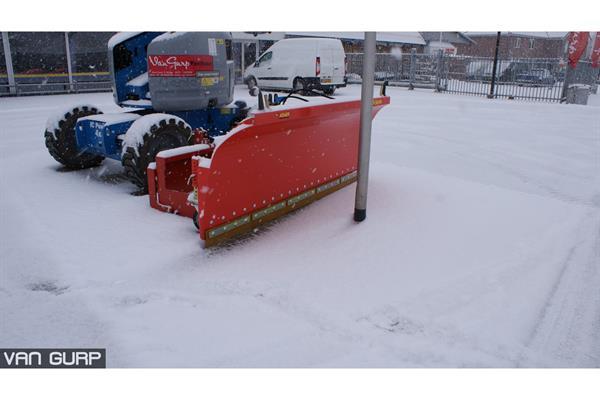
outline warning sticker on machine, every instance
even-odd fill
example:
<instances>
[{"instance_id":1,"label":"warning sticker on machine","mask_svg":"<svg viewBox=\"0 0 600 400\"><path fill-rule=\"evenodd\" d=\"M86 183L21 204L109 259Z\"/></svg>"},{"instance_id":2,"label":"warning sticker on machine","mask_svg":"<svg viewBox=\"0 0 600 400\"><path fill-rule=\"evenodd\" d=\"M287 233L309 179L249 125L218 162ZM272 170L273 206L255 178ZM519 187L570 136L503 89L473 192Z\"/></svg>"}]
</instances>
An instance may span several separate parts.
<instances>
[{"instance_id":1,"label":"warning sticker on machine","mask_svg":"<svg viewBox=\"0 0 600 400\"><path fill-rule=\"evenodd\" d=\"M219 77L202 77L200 80L201 87L202 86L212 86L219 83Z\"/></svg>"},{"instance_id":2,"label":"warning sticker on machine","mask_svg":"<svg viewBox=\"0 0 600 400\"><path fill-rule=\"evenodd\" d=\"M215 72L198 72L196 76L199 80L201 86L214 86L212 85L218 84L222 77L220 76L218 72L214 71Z\"/></svg>"},{"instance_id":3,"label":"warning sticker on machine","mask_svg":"<svg viewBox=\"0 0 600 400\"><path fill-rule=\"evenodd\" d=\"M209 55L153 55L148 57L148 68L149 76L154 77L195 77L199 71L213 71L213 57Z\"/></svg>"}]
</instances>

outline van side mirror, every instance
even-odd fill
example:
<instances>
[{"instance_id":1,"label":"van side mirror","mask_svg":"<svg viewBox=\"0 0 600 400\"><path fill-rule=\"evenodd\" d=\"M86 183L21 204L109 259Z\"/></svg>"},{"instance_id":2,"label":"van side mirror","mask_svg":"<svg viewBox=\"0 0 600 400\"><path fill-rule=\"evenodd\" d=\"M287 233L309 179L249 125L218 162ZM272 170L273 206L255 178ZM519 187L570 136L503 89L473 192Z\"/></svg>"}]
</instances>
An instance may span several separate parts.
<instances>
[{"instance_id":1,"label":"van side mirror","mask_svg":"<svg viewBox=\"0 0 600 400\"><path fill-rule=\"evenodd\" d=\"M254 67L258 67L259 65L259 61L257 61L254 63Z\"/></svg>"}]
</instances>

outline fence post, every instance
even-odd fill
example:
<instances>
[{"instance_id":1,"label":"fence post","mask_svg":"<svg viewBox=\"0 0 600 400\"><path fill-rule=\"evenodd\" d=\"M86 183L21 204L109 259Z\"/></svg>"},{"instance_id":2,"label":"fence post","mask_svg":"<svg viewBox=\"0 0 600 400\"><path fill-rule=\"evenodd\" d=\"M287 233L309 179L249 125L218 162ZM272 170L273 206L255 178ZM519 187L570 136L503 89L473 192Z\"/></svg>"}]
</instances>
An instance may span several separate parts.
<instances>
[{"instance_id":1,"label":"fence post","mask_svg":"<svg viewBox=\"0 0 600 400\"><path fill-rule=\"evenodd\" d=\"M411 52L410 62L409 75L409 84L408 89L410 90L414 90L414 82L416 66L416 49L412 47Z\"/></svg>"},{"instance_id":2,"label":"fence post","mask_svg":"<svg viewBox=\"0 0 600 400\"><path fill-rule=\"evenodd\" d=\"M3 48L5 56L5 60L9 87L9 93L13 95L17 94L16 82L15 80L14 71L10 46L8 32L2 32L2 36Z\"/></svg>"},{"instance_id":3,"label":"fence post","mask_svg":"<svg viewBox=\"0 0 600 400\"><path fill-rule=\"evenodd\" d=\"M441 92L442 90L441 86L443 62L443 51L439 49L437 56L436 78L435 91L437 92Z\"/></svg>"},{"instance_id":4,"label":"fence post","mask_svg":"<svg viewBox=\"0 0 600 400\"><path fill-rule=\"evenodd\" d=\"M571 79L572 69L568 63L567 62L565 73L564 81L563 83L560 102L567 102L567 94Z\"/></svg>"},{"instance_id":5,"label":"fence post","mask_svg":"<svg viewBox=\"0 0 600 400\"><path fill-rule=\"evenodd\" d=\"M497 68L498 58L499 47L501 32L497 32L495 51L493 65L492 75L491 79L490 92L488 96L490 99L494 98L495 87L496 79Z\"/></svg>"},{"instance_id":6,"label":"fence post","mask_svg":"<svg viewBox=\"0 0 600 400\"><path fill-rule=\"evenodd\" d=\"M68 78L69 86L69 92L72 92L74 88L73 85L72 63L70 48L69 40L68 36L68 32L64 32L65 40L66 59L67 65Z\"/></svg>"},{"instance_id":7,"label":"fence post","mask_svg":"<svg viewBox=\"0 0 600 400\"><path fill-rule=\"evenodd\" d=\"M242 80L245 73L245 43L243 40L241 43L241 70Z\"/></svg>"}]
</instances>

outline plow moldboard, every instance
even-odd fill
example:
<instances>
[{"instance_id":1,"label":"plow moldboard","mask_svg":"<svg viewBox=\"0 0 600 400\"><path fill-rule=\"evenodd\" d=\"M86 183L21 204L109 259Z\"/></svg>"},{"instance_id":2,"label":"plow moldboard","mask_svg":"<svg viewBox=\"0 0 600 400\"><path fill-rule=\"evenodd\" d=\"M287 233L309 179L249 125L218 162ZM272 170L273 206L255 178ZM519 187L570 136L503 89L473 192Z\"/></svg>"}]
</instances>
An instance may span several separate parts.
<instances>
[{"instance_id":1,"label":"plow moldboard","mask_svg":"<svg viewBox=\"0 0 600 400\"><path fill-rule=\"evenodd\" d=\"M194 162L192 166L198 194L200 236L206 247L243 232L249 231L257 226L310 203L355 181L358 153L360 101L349 101L273 111L257 112L217 146L209 162ZM389 97L380 97L373 100L373 117L385 104L389 104Z\"/></svg>"}]
</instances>

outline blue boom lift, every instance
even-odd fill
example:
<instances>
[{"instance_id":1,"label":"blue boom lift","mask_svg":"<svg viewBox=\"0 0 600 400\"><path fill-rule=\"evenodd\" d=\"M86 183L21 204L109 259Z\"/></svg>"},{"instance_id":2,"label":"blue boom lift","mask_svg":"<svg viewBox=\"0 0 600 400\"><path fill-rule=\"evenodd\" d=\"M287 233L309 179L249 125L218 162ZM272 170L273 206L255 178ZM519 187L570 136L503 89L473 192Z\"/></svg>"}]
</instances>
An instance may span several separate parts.
<instances>
[{"instance_id":1,"label":"blue boom lift","mask_svg":"<svg viewBox=\"0 0 600 400\"><path fill-rule=\"evenodd\" d=\"M122 161L127 177L140 188L141 194L147 191L147 181L146 168L160 151L192 144L194 137L203 134L209 138L224 134L247 116L248 108L242 100L232 104L233 98L234 77L230 34L219 32L123 32L112 37L108 45L108 56L111 74L113 95L116 104L127 109L120 113L104 114L96 107L89 105L75 106L49 120L45 133L45 141L49 152L58 162L71 169L81 169L97 166L106 158Z\"/></svg>"}]
</instances>

